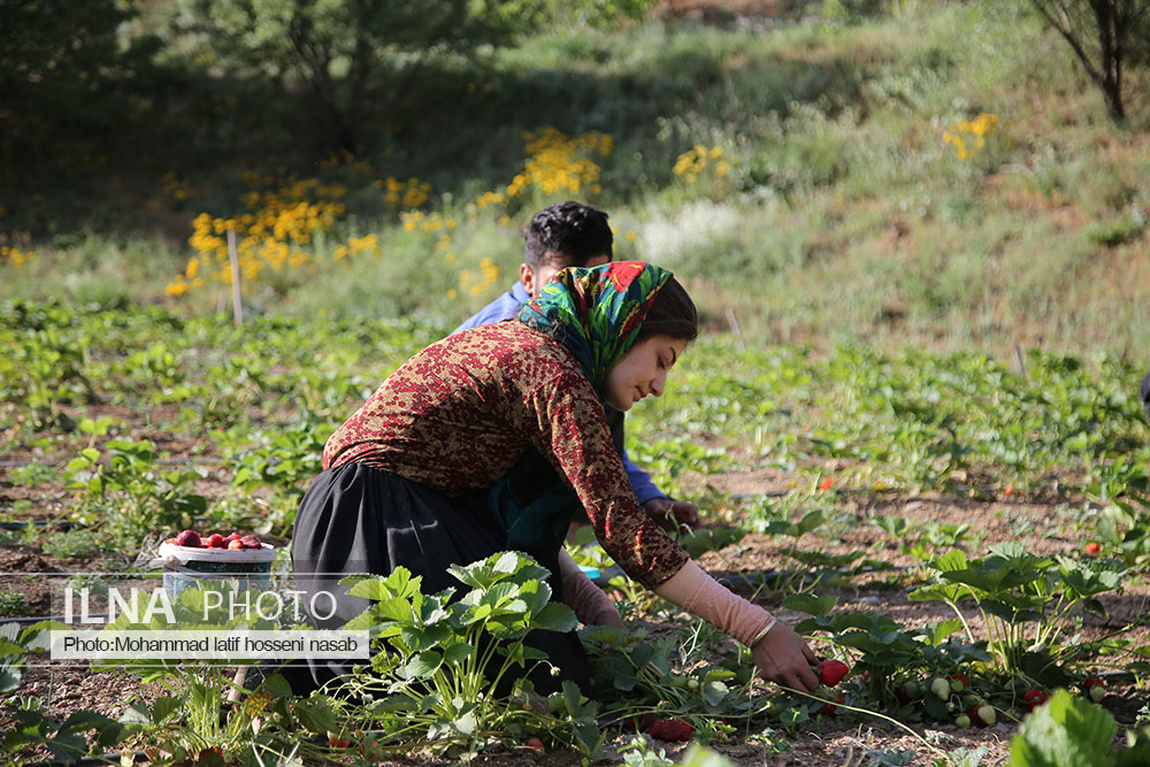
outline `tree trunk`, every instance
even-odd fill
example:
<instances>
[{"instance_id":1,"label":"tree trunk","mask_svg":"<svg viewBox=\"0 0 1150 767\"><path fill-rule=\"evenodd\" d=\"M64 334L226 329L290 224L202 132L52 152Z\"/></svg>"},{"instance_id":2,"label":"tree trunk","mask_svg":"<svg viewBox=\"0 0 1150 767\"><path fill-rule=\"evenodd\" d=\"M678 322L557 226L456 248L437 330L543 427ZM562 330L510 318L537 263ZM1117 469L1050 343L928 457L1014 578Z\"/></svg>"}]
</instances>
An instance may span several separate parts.
<instances>
[{"instance_id":1,"label":"tree trunk","mask_svg":"<svg viewBox=\"0 0 1150 767\"><path fill-rule=\"evenodd\" d=\"M1122 0L1091 0L1097 25L1101 63L1099 67L1100 83L1111 119L1116 123L1125 120L1125 113L1122 94L1122 61L1125 41L1128 34L1120 9L1116 6Z\"/></svg>"}]
</instances>

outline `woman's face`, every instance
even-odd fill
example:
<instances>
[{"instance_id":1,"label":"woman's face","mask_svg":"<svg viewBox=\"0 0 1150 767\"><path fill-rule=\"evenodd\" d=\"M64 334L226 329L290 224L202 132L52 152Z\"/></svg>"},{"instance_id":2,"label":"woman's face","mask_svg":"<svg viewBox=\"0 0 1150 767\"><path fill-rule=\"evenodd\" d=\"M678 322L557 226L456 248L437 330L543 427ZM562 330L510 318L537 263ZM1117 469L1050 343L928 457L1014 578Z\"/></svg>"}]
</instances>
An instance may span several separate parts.
<instances>
[{"instance_id":1,"label":"woman's face","mask_svg":"<svg viewBox=\"0 0 1150 767\"><path fill-rule=\"evenodd\" d=\"M654 335L646 338L632 346L608 373L601 387L602 398L609 405L619 411L627 411L637 402L648 395L661 396L664 392L667 374L684 352L686 341L663 335Z\"/></svg>"}]
</instances>

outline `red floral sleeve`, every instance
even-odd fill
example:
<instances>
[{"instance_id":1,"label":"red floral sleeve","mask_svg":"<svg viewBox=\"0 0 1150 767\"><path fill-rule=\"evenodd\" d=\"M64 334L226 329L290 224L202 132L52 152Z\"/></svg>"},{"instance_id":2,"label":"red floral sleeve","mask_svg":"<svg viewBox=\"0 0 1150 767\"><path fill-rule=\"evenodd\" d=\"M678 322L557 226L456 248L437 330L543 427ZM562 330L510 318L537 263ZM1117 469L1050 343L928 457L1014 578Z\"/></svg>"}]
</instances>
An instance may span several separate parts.
<instances>
[{"instance_id":1,"label":"red floral sleeve","mask_svg":"<svg viewBox=\"0 0 1150 767\"><path fill-rule=\"evenodd\" d=\"M567 477L586 510L598 540L610 556L633 578L649 588L658 586L680 570L690 557L639 507L619 454L614 447L601 402L581 372L577 370L527 393L529 410L538 414L536 448L551 459L561 474Z\"/></svg>"}]
</instances>

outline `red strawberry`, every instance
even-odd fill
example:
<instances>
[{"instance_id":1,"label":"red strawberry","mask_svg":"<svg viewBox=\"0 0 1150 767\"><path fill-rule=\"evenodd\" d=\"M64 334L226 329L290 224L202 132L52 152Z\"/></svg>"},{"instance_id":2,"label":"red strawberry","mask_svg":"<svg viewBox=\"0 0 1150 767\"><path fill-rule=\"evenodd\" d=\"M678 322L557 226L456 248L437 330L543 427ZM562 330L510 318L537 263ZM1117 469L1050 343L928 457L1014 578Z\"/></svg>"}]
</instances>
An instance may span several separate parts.
<instances>
[{"instance_id":1,"label":"red strawberry","mask_svg":"<svg viewBox=\"0 0 1150 767\"><path fill-rule=\"evenodd\" d=\"M235 540L227 541L225 538L226 548L230 550L241 550L245 548L241 541Z\"/></svg>"},{"instance_id":2,"label":"red strawberry","mask_svg":"<svg viewBox=\"0 0 1150 767\"><path fill-rule=\"evenodd\" d=\"M908 685L896 687L894 691L895 696L898 702L903 705L907 704L918 696L919 690L917 684L907 682Z\"/></svg>"},{"instance_id":3,"label":"red strawberry","mask_svg":"<svg viewBox=\"0 0 1150 767\"><path fill-rule=\"evenodd\" d=\"M1028 708L1032 712L1042 705L1045 704L1049 697L1049 693L1035 689L1030 689L1023 695L1023 702Z\"/></svg>"},{"instance_id":4,"label":"red strawberry","mask_svg":"<svg viewBox=\"0 0 1150 767\"><path fill-rule=\"evenodd\" d=\"M252 548L257 549L262 548L262 544L256 535L246 535L239 538L239 542L243 545L244 548Z\"/></svg>"},{"instance_id":5,"label":"red strawberry","mask_svg":"<svg viewBox=\"0 0 1150 767\"><path fill-rule=\"evenodd\" d=\"M531 737L524 742L524 746L541 754L545 752L545 747L542 741L537 737Z\"/></svg>"},{"instance_id":6,"label":"red strawberry","mask_svg":"<svg viewBox=\"0 0 1150 767\"><path fill-rule=\"evenodd\" d=\"M208 538L206 542L206 547L217 549L221 549L226 547L223 536L218 533L213 533Z\"/></svg>"},{"instance_id":7,"label":"red strawberry","mask_svg":"<svg viewBox=\"0 0 1150 767\"><path fill-rule=\"evenodd\" d=\"M201 541L198 533L192 530L184 530L176 536L173 542L176 546L195 547L201 547Z\"/></svg>"},{"instance_id":8,"label":"red strawberry","mask_svg":"<svg viewBox=\"0 0 1150 767\"><path fill-rule=\"evenodd\" d=\"M228 541L240 539L240 534L234 531L224 538Z\"/></svg>"},{"instance_id":9,"label":"red strawberry","mask_svg":"<svg viewBox=\"0 0 1150 767\"><path fill-rule=\"evenodd\" d=\"M818 671L820 679L825 686L833 687L840 683L842 679L850 673L850 669L843 661L832 659L821 661L818 665Z\"/></svg>"},{"instance_id":10,"label":"red strawberry","mask_svg":"<svg viewBox=\"0 0 1150 767\"><path fill-rule=\"evenodd\" d=\"M830 489L833 483L833 477L827 476L818 486L819 491L826 491Z\"/></svg>"},{"instance_id":11,"label":"red strawberry","mask_svg":"<svg viewBox=\"0 0 1150 767\"><path fill-rule=\"evenodd\" d=\"M825 703L822 708L822 713L824 716L833 717L837 716L837 706L830 703ZM836 696L837 701L841 703L845 700L844 696L841 693Z\"/></svg>"},{"instance_id":12,"label":"red strawberry","mask_svg":"<svg viewBox=\"0 0 1150 767\"><path fill-rule=\"evenodd\" d=\"M692 728L688 722L671 719L658 719L651 724L647 732L654 739L669 741L685 741L689 740Z\"/></svg>"},{"instance_id":13,"label":"red strawberry","mask_svg":"<svg viewBox=\"0 0 1150 767\"><path fill-rule=\"evenodd\" d=\"M375 733L368 732L359 741L357 745L357 750L360 756L365 760L371 762L382 760L384 754L383 741L376 739Z\"/></svg>"},{"instance_id":14,"label":"red strawberry","mask_svg":"<svg viewBox=\"0 0 1150 767\"><path fill-rule=\"evenodd\" d=\"M328 733L328 738L329 746L333 748L346 748L350 746L350 739L343 735L338 735L329 731Z\"/></svg>"},{"instance_id":15,"label":"red strawberry","mask_svg":"<svg viewBox=\"0 0 1150 767\"><path fill-rule=\"evenodd\" d=\"M1006 484L1003 489L1003 493L1008 496L1013 495L1015 491L1012 484Z\"/></svg>"},{"instance_id":16,"label":"red strawberry","mask_svg":"<svg viewBox=\"0 0 1150 767\"><path fill-rule=\"evenodd\" d=\"M1096 542L1088 542L1084 547L1085 553L1089 555L1094 555L1099 553L1101 549L1101 545Z\"/></svg>"},{"instance_id":17,"label":"red strawberry","mask_svg":"<svg viewBox=\"0 0 1150 767\"><path fill-rule=\"evenodd\" d=\"M1084 694L1086 694L1090 699L1096 703L1100 703L1106 695L1105 687L1105 683L1100 677L1090 677L1083 681L1081 688Z\"/></svg>"}]
</instances>

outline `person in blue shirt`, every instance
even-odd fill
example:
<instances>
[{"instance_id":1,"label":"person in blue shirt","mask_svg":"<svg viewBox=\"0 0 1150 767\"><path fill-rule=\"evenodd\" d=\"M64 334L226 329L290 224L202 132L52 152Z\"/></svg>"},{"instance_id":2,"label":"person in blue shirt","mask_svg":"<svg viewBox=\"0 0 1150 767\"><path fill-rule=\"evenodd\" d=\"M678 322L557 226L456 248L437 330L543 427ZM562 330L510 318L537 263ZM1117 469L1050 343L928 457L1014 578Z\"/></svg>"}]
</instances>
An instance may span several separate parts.
<instances>
[{"instance_id":1,"label":"person in blue shirt","mask_svg":"<svg viewBox=\"0 0 1150 767\"><path fill-rule=\"evenodd\" d=\"M1148 419L1150 419L1150 371L1148 371L1143 378L1141 382L1139 395L1143 405L1144 411Z\"/></svg>"},{"instance_id":2,"label":"person in blue shirt","mask_svg":"<svg viewBox=\"0 0 1150 767\"><path fill-rule=\"evenodd\" d=\"M574 201L566 201L548 206L533 216L525 232L525 256L519 270L519 280L509 290L462 323L454 332L511 319L520 306L531 298L537 297L544 284L557 272L567 267L592 267L611 262L613 254L613 236L606 213ZM698 524L698 509L694 504L670 498L656 487L650 476L631 461L623 448L623 414L607 407L607 418L637 499L647 513L667 529L692 528Z\"/></svg>"}]
</instances>

